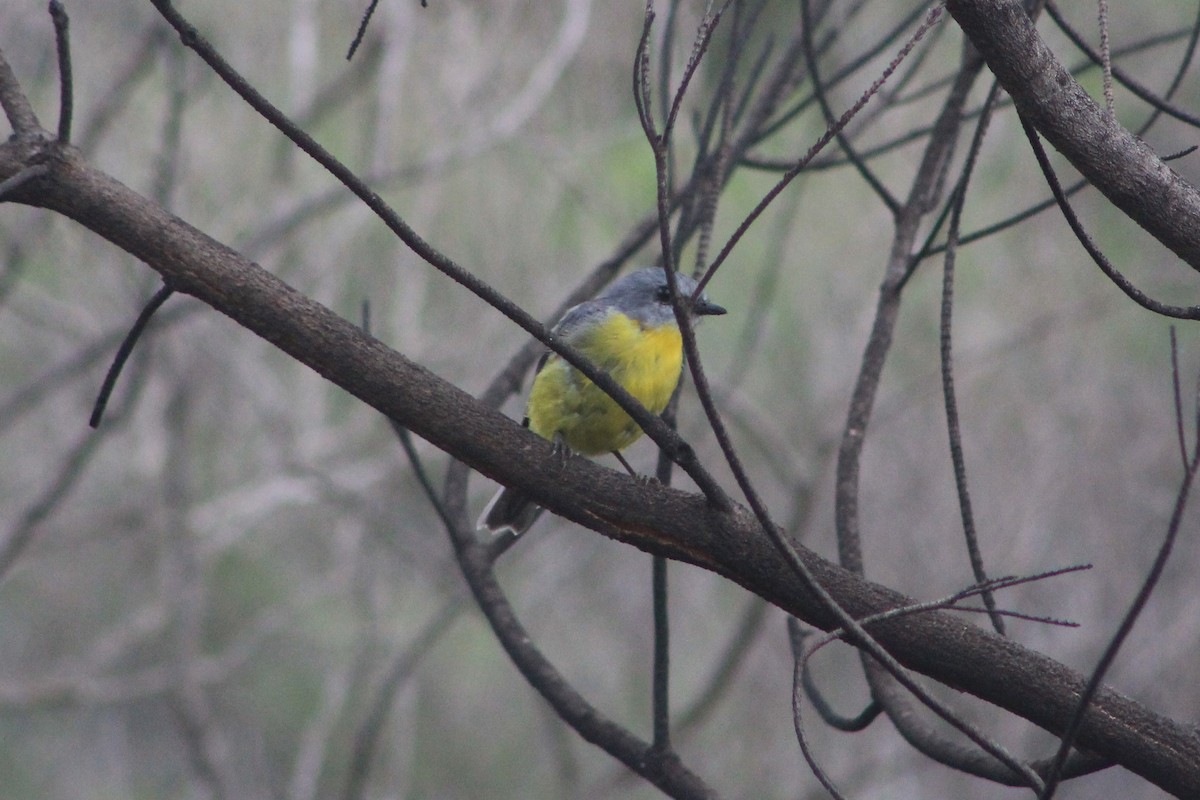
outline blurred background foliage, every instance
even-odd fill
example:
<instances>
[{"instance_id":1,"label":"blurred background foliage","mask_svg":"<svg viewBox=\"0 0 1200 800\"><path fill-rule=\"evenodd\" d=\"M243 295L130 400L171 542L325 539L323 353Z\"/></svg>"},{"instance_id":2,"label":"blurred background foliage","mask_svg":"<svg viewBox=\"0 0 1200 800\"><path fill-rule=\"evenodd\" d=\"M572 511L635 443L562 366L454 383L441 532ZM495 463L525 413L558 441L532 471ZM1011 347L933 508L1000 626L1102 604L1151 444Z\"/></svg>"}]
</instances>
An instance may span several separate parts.
<instances>
[{"instance_id":1,"label":"blurred background foliage","mask_svg":"<svg viewBox=\"0 0 1200 800\"><path fill-rule=\"evenodd\" d=\"M86 418L117 343L157 285L149 269L63 218L7 204L0 215L0 542L24 546L0 587L0 777L5 798L340 798L363 721L385 696L387 713L363 796L419 798L658 797L561 724L510 665L467 597L444 534L385 420L191 298L171 298L138 348L97 433ZM654 208L653 161L636 119L629 84L643 8L632 2L383 2L354 62L344 60L363 6L319 0L188 0L180 8L246 78L373 184L423 237L542 318ZM1085 561L1095 570L1003 593L1003 607L1079 621L1078 630L1012 622L1014 637L1078 669L1089 670L1133 596L1164 532L1181 473L1172 408L1167 326L1107 283L1053 210L965 249L959 258L954 351L967 461L985 556L992 574L1028 573ZM408 253L379 223L180 48L145 1L71 2L78 143L95 164L352 320L367 301L375 335L469 392L479 393L525 339L522 331ZM754 226L709 289L732 312L700 330L701 353L741 452L773 513L819 552L832 556L832 462L891 239L890 215L853 171L842 167L803 175ZM730 797L822 797L796 746L789 709L792 667L781 613L703 570L671 566L673 700L696 720L674 736L685 762ZM923 599L971 584L950 471L938 369L939 262L928 260L911 281L864 457L862 506L868 577ZM554 663L606 714L649 735L650 557L548 517L506 557L500 572L521 616ZM1161 586L1110 674L1113 686L1181 720L1200 715L1194 666L1200 631L1200 545L1193 511ZM852 798L1018 796L928 763L883 723L849 736L811 720L808 733L827 770ZM1049 197L1010 109L994 119L963 218L968 231ZM1165 302L1196 303L1195 274L1087 190L1076 205L1105 252L1144 290ZM956 68L962 37L948 18L933 34L919 73L883 114L869 107L850 129L861 152L928 123L942 96L916 92ZM47 125L56 118L53 31L41 0L14 0L0 8L0 43ZM1176 37L1120 62L1149 87L1168 85L1195 9L1158 1L1111 8L1114 50L1162 32ZM830 18L845 29L822 63L832 73L916 8L916 3L833 4ZM853 652L831 649L815 660L818 682L847 714L866 701ZM719 245L777 177L743 169L723 193L714 239ZM1020 755L1044 754L1051 738L993 709L954 698ZM1113 769L1068 784L1058 796L1154 798L1162 793ZM825 130L819 112L806 112L756 154L794 160ZM920 156L919 140L871 162L901 196ZM897 41L836 90L836 111L851 105L899 48ZM684 395L680 428L723 475L696 402ZM1192 145L1196 130L1164 119L1146 137L1160 154ZM1185 386L1200 367L1200 335L1180 327ZM763 36L798 24L791 3L770 3ZM1135 128L1148 109L1118 86L1117 115ZM719 40L692 91L700 99L721 71ZM1072 21L1094 36L1094 3L1064 3ZM1082 59L1046 20L1039 26L1067 64ZM1200 108L1194 68L1175 99L1182 109ZM431 476L443 474L446 457L418 442ZM739 654L731 678L713 683L726 652ZM652 444L632 448L634 465L652 470ZM1200 173L1193 155L1174 165L1195 184ZM673 58L681 68L691 36L682 34ZM495 487L479 479L473 489L480 505ZM1098 70L1081 77L1100 96Z\"/></svg>"}]
</instances>

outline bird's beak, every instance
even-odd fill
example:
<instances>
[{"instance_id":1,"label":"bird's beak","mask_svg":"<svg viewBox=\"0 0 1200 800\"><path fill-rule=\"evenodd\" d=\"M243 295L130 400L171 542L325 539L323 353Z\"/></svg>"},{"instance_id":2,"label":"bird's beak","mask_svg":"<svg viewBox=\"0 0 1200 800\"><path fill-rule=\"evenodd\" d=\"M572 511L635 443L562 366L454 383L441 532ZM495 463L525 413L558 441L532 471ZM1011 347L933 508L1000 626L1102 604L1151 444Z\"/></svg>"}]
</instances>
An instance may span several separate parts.
<instances>
[{"instance_id":1,"label":"bird's beak","mask_svg":"<svg viewBox=\"0 0 1200 800\"><path fill-rule=\"evenodd\" d=\"M715 315L724 315L728 311L723 307L708 301L705 297L701 296L694 301L693 308L693 313L698 316Z\"/></svg>"}]
</instances>

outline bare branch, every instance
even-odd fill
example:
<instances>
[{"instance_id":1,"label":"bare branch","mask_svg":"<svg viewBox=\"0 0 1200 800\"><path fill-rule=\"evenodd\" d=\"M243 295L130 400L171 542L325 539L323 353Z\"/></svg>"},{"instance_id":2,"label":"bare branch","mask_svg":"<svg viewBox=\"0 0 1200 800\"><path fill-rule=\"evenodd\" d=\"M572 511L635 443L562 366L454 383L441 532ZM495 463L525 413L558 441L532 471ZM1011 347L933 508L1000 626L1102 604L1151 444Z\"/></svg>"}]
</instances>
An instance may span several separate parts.
<instances>
[{"instance_id":1,"label":"bare branch","mask_svg":"<svg viewBox=\"0 0 1200 800\"><path fill-rule=\"evenodd\" d=\"M155 294L142 310L124 339L121 343L99 391L88 423L91 428L98 428L112 391L123 367L142 333L155 313L174 292L169 286L163 286Z\"/></svg>"},{"instance_id":2,"label":"bare branch","mask_svg":"<svg viewBox=\"0 0 1200 800\"><path fill-rule=\"evenodd\" d=\"M1174 306L1162 303L1148 296L1116 269L1083 228L1059 183L1033 125L1022 115L1021 123L1045 178L1072 231L1085 250L1106 276L1131 299L1146 309L1170 318L1195 320L1200 318L1200 305L1187 307Z\"/></svg>"},{"instance_id":3,"label":"bare branch","mask_svg":"<svg viewBox=\"0 0 1200 800\"><path fill-rule=\"evenodd\" d=\"M842 131L846 123L838 124L828 100L824 84L818 68L817 58L812 38L813 21L808 0L801 0L802 28L804 32L804 52L810 75L813 92L829 129L836 129L835 138L847 159L893 215L899 210L899 204L879 178L869 169Z\"/></svg>"},{"instance_id":4,"label":"bare branch","mask_svg":"<svg viewBox=\"0 0 1200 800\"><path fill-rule=\"evenodd\" d=\"M73 85L69 38L69 17L59 0L50 0L49 7L55 30L60 82L60 112L57 135L57 140L61 143L70 142L73 111Z\"/></svg>"},{"instance_id":5,"label":"bare branch","mask_svg":"<svg viewBox=\"0 0 1200 800\"><path fill-rule=\"evenodd\" d=\"M1097 105L1056 58L1037 32L1019 0L947 0L946 7L979 50L1024 117L1116 206L1196 270L1200 270L1200 193L1161 161L1144 142L1140 141Z\"/></svg>"},{"instance_id":6,"label":"bare branch","mask_svg":"<svg viewBox=\"0 0 1200 800\"><path fill-rule=\"evenodd\" d=\"M19 136L32 136L42 132L42 126L2 51L0 49L0 107L2 107L15 134Z\"/></svg>"},{"instance_id":7,"label":"bare branch","mask_svg":"<svg viewBox=\"0 0 1200 800\"><path fill-rule=\"evenodd\" d=\"M950 199L951 209L944 262L939 344L944 402L950 450L963 530L969 557L976 582L985 587L988 581L979 544L974 514L969 491L952 363L952 337L951 333L955 266L962 210L966 201L968 185L988 127L998 94L998 84L993 81L984 104L958 184ZM1006 630L1001 617L997 612L995 600L990 590L985 589L980 593L997 634L1004 635Z\"/></svg>"}]
</instances>

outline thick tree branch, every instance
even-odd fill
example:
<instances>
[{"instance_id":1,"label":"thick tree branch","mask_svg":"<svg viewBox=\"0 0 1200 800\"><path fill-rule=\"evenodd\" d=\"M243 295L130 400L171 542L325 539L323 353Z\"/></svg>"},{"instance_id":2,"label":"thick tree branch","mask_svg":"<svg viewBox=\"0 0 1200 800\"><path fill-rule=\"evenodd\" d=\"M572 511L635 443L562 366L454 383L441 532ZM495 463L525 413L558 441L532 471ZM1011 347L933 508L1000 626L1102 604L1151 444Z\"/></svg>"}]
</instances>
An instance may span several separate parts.
<instances>
[{"instance_id":1,"label":"thick tree branch","mask_svg":"<svg viewBox=\"0 0 1200 800\"><path fill-rule=\"evenodd\" d=\"M1200 193L1165 164L1150 148L1122 126L1087 94L1045 44L1019 0L947 0L946 7L984 58L1023 116L1117 207L1195 269L1200 270Z\"/></svg>"}]
</instances>

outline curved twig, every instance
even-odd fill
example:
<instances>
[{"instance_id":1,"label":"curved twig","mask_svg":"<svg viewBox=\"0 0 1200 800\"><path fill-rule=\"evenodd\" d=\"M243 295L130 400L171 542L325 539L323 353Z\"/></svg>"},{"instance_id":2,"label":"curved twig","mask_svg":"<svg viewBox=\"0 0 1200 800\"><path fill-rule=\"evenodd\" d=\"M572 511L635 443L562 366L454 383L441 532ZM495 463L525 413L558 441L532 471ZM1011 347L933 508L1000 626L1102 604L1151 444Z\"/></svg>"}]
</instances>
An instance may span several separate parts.
<instances>
[{"instance_id":1,"label":"curved twig","mask_svg":"<svg viewBox=\"0 0 1200 800\"><path fill-rule=\"evenodd\" d=\"M1025 117L1020 115L1021 124L1045 179L1069 226L1081 245L1105 275L1132 300L1144 308L1170 318L1195 320L1200 319L1200 306L1183 307L1164 304L1150 297L1131 282L1114 266L1097 246L1083 227L1060 184L1034 127Z\"/></svg>"},{"instance_id":2,"label":"curved twig","mask_svg":"<svg viewBox=\"0 0 1200 800\"><path fill-rule=\"evenodd\" d=\"M138 340L155 313L175 291L169 286L164 284L152 297L144 307L121 343L97 395L89 421L89 426L94 429L98 427L117 380L126 362Z\"/></svg>"}]
</instances>

